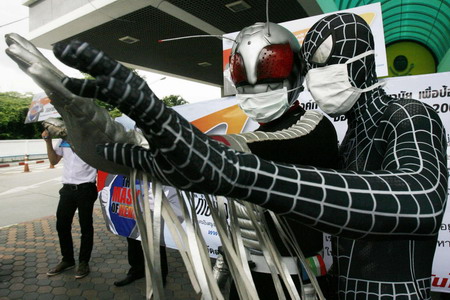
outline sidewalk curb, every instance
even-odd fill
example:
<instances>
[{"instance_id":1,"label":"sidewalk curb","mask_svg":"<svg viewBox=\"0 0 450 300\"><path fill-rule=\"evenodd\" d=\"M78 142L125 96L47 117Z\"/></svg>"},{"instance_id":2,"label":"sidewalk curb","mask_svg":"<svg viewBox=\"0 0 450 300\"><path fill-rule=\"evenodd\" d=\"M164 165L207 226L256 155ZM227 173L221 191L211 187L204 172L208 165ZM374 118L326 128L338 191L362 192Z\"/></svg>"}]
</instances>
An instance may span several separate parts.
<instances>
[{"instance_id":1,"label":"sidewalk curb","mask_svg":"<svg viewBox=\"0 0 450 300\"><path fill-rule=\"evenodd\" d=\"M21 161L23 162L15 162L0 164L0 168L9 167L17 166L21 166L25 165L25 162ZM46 161L44 160L38 160L34 161L30 161L26 162L30 165L31 164L43 163Z\"/></svg>"}]
</instances>

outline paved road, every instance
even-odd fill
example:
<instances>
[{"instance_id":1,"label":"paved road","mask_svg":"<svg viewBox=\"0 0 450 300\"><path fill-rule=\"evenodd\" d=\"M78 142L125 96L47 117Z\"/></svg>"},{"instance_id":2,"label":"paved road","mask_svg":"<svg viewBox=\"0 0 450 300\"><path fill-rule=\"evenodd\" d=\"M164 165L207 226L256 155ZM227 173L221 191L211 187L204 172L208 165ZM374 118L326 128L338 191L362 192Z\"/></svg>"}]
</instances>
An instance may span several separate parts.
<instances>
[{"instance_id":1,"label":"paved road","mask_svg":"<svg viewBox=\"0 0 450 300\"><path fill-rule=\"evenodd\" d=\"M52 169L47 159L44 163L34 164L29 163L29 168L30 172L24 172L24 166L19 166L0 168L0 228L49 216L55 215L59 197L59 190L61 187L61 179L63 164L63 160ZM95 207L100 207L98 200Z\"/></svg>"},{"instance_id":2,"label":"paved road","mask_svg":"<svg viewBox=\"0 0 450 300\"><path fill-rule=\"evenodd\" d=\"M6 226L37 219L44 217L55 215L57 205L59 197L58 192L61 186L62 163L51 169L47 160L43 163L29 165L30 172L24 172L24 167L20 166L0 168L0 228Z\"/></svg>"}]
</instances>

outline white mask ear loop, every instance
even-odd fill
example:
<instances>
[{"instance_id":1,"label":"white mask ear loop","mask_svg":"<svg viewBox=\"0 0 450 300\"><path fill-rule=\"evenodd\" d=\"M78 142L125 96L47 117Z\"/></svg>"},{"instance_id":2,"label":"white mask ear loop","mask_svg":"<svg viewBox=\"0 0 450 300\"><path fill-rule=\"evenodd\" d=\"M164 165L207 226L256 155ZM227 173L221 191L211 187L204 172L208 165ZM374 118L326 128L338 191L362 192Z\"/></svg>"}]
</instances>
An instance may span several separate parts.
<instances>
[{"instance_id":1,"label":"white mask ear loop","mask_svg":"<svg viewBox=\"0 0 450 300\"><path fill-rule=\"evenodd\" d=\"M298 87L285 91L288 93L296 90L302 88L302 86L298 86Z\"/></svg>"},{"instance_id":2,"label":"white mask ear loop","mask_svg":"<svg viewBox=\"0 0 450 300\"><path fill-rule=\"evenodd\" d=\"M374 50L369 50L354 57L346 61L345 64L349 64L361 59L372 54L376 54ZM362 93L370 91L380 86L383 86L387 83L383 82L378 82L368 87L363 89L358 88L354 88L357 89Z\"/></svg>"},{"instance_id":3,"label":"white mask ear loop","mask_svg":"<svg viewBox=\"0 0 450 300\"><path fill-rule=\"evenodd\" d=\"M358 89L359 91L363 93L376 89L378 87L383 86L387 83L385 82L378 82L366 88L362 89Z\"/></svg>"},{"instance_id":4,"label":"white mask ear loop","mask_svg":"<svg viewBox=\"0 0 450 300\"><path fill-rule=\"evenodd\" d=\"M345 64L349 64L361 59L365 57L375 53L375 51L373 50L369 50L354 57L349 59L345 62Z\"/></svg>"},{"instance_id":5,"label":"white mask ear loop","mask_svg":"<svg viewBox=\"0 0 450 300\"><path fill-rule=\"evenodd\" d=\"M295 91L302 88L304 86L302 85L301 85L297 87L286 91L287 95L288 94L293 91ZM297 99L292 100L292 101L293 102L289 103L289 107L291 107L295 102L296 101L298 100L299 94L297 94ZM289 99L288 100L289 102Z\"/></svg>"}]
</instances>

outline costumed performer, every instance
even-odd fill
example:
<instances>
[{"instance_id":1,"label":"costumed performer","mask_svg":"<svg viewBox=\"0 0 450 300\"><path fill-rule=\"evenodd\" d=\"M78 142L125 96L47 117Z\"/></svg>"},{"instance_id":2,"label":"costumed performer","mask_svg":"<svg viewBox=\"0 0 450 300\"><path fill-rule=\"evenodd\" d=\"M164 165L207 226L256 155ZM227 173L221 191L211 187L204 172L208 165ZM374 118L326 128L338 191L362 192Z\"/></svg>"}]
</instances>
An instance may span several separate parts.
<instances>
[{"instance_id":1,"label":"costumed performer","mask_svg":"<svg viewBox=\"0 0 450 300\"><path fill-rule=\"evenodd\" d=\"M297 98L302 89L304 78L301 61L299 56L300 46L296 37L286 28L274 23L257 23L241 30L235 39L230 58L230 72L232 81L237 90L237 101L242 110L253 120L261 124L255 132L278 132L277 136L267 139L267 134L235 135L221 136L217 139L232 147L241 137L250 136L251 140L246 140L244 148L264 159L293 164L312 165L318 167L336 168L338 160L338 143L335 130L329 119L317 112L311 115L311 110L308 114L299 104ZM237 214L244 244L248 252L248 259L252 264L252 276L260 299L274 299L278 297L269 267L264 259L261 245L245 206L236 201ZM323 293L327 290L325 277L320 276L326 274L321 253L323 246L323 234L292 219L286 219L287 223L293 232L304 255L317 263L312 269L322 271L317 274ZM265 217L273 241L292 274L298 274L297 267L298 263L285 246L270 216L266 212ZM230 292L229 299L240 299L233 280ZM299 277L295 276L294 281L298 290L300 290ZM309 277L304 273L299 275L307 282ZM235 137L236 139L226 140Z\"/></svg>"}]
</instances>

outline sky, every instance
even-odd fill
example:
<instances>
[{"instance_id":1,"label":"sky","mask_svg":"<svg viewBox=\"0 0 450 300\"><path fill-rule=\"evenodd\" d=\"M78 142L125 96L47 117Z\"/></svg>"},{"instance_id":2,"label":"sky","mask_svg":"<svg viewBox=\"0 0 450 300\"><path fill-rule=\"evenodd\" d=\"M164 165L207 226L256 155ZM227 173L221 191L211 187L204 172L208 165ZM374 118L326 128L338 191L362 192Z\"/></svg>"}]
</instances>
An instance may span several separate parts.
<instances>
[{"instance_id":1,"label":"sky","mask_svg":"<svg viewBox=\"0 0 450 300\"><path fill-rule=\"evenodd\" d=\"M0 92L5 92L12 91L24 93L28 92L37 93L43 91L33 81L29 76L19 69L15 62L10 59L5 53L7 46L4 40L4 35L13 32L17 33L27 38L29 33L28 24L28 7L22 5L23 0L0 0ZM150 72L138 70L139 74L143 75L156 95L160 98L170 95L179 95L190 103L220 98L221 95L220 88L213 86L199 83ZM79 72L66 66L58 61L50 50L39 49L46 57L68 76L77 77L82 77Z\"/></svg>"}]
</instances>

